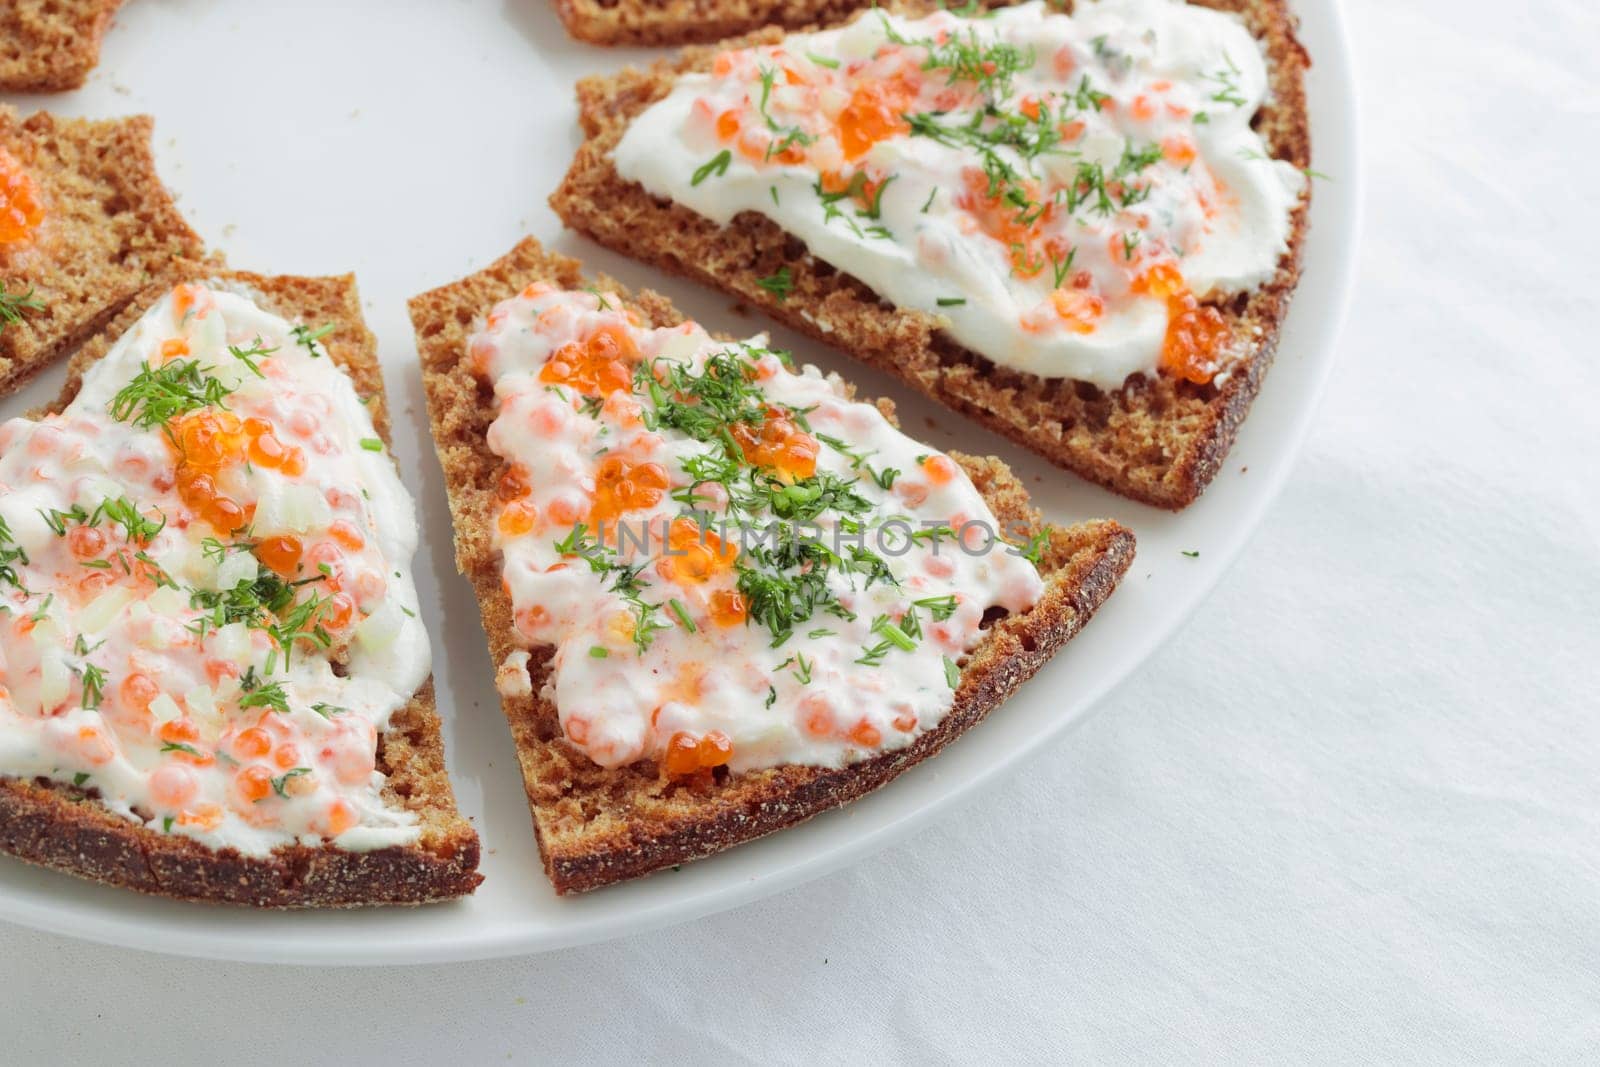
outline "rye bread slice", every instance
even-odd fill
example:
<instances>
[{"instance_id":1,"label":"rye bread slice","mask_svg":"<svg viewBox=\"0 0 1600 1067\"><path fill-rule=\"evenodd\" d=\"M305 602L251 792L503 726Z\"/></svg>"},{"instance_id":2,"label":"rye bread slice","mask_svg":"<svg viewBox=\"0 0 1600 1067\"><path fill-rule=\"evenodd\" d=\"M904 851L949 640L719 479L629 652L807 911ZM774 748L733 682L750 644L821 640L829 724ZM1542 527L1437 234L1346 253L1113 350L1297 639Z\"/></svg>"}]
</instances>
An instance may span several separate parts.
<instances>
[{"instance_id":1,"label":"rye bread slice","mask_svg":"<svg viewBox=\"0 0 1600 1067\"><path fill-rule=\"evenodd\" d=\"M671 783L649 761L612 771L600 767L564 741L554 704L541 695L551 665L549 647L530 650L531 696L504 696L545 870L559 894L589 890L707 855L794 824L869 792L941 749L996 708L1087 622L1132 562L1135 537L1113 521L1052 528L1052 540L1040 563L1048 584L1041 602L1028 614L999 618L963 666L954 707L941 724L908 747L836 770L792 765L721 778L708 788ZM587 285L577 261L546 251L529 238L481 272L410 300L436 448L443 468L454 522L458 569L474 584L492 657L500 665L514 651L512 605L502 582L500 557L493 546L494 488L505 465L487 446L486 433L496 414L491 387L472 373L465 360L468 339L494 305L540 279L569 289ZM1039 530L1040 521L1020 483L999 459L953 455L966 469L1003 525L1020 520ZM601 276L596 284L619 295L650 326L676 325L683 318L664 298L648 290L631 297L613 281Z\"/></svg>"},{"instance_id":2,"label":"rye bread slice","mask_svg":"<svg viewBox=\"0 0 1600 1067\"><path fill-rule=\"evenodd\" d=\"M1231 347L1241 352L1222 381L1200 386L1166 375L1133 375L1115 392L1066 379L1047 379L1002 368L944 335L937 315L893 307L858 280L810 256L802 243L762 215L745 212L724 228L683 206L655 197L618 174L609 155L632 120L669 91L679 73L709 68L718 50L779 41L783 31L770 29L720 46L692 48L650 67L583 79L576 87L585 141L550 203L566 224L617 251L723 291L796 329L901 379L906 384L1071 471L1143 503L1177 510L1193 502L1219 470L1276 351L1279 330L1299 276L1308 201L1303 199L1293 216L1291 240L1274 277L1254 292L1212 302L1231 325ZM1272 95L1253 123L1273 155L1304 169L1311 159L1303 80L1310 59L1296 39L1287 0L1191 0L1208 7L1236 12L1265 47ZM792 285L782 302L759 282L787 268ZM921 1L898 5L908 13L924 12L934 5Z\"/></svg>"},{"instance_id":3,"label":"rye bread slice","mask_svg":"<svg viewBox=\"0 0 1600 1067\"><path fill-rule=\"evenodd\" d=\"M418 904L467 895L481 882L479 837L457 810L447 774L431 678L393 718L378 740L378 767L387 777L385 800L418 814L423 834L417 844L358 853L330 846L283 845L266 858L249 857L231 849L215 850L185 836L160 833L118 816L97 802L95 792L43 779L0 778L0 852L92 880L179 899L280 908ZM338 327L321 341L332 359L348 372L358 394L365 399L378 433L388 442L389 425L375 339L364 325L354 277L267 277L185 262L160 284L149 286L72 356L63 393L49 410L61 410L77 393L83 373L173 284L182 280L214 281L244 290L263 307L293 321Z\"/></svg>"},{"instance_id":4,"label":"rye bread slice","mask_svg":"<svg viewBox=\"0 0 1600 1067\"><path fill-rule=\"evenodd\" d=\"M873 4L874 0L555 0L555 8L571 36L600 45L676 45L713 42L771 25L794 29L836 22Z\"/></svg>"},{"instance_id":5,"label":"rye bread slice","mask_svg":"<svg viewBox=\"0 0 1600 1067\"><path fill-rule=\"evenodd\" d=\"M0 91L24 93L55 92L80 88L99 59L101 40L122 0L11 0L0 6Z\"/></svg>"},{"instance_id":6,"label":"rye bread slice","mask_svg":"<svg viewBox=\"0 0 1600 1067\"><path fill-rule=\"evenodd\" d=\"M13 109L0 104L0 147L16 159L37 186L47 214L32 242L0 248L0 284L13 296L31 290L43 309L22 311L20 323L0 323L0 396L14 390L52 361L75 350L98 332L156 278L172 271L178 259L199 260L206 254L203 243L185 221L157 175L150 145L153 122L147 115L105 120L61 119L42 111L22 120Z\"/></svg>"}]
</instances>

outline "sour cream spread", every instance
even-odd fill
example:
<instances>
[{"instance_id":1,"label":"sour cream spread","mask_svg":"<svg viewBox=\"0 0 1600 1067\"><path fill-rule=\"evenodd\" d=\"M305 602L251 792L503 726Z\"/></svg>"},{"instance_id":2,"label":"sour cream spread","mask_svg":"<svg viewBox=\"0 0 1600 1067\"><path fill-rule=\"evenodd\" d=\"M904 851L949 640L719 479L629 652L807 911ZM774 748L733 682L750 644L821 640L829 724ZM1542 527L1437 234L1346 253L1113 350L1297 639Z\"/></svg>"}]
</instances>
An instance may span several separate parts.
<instances>
[{"instance_id":1,"label":"sour cream spread","mask_svg":"<svg viewBox=\"0 0 1600 1067\"><path fill-rule=\"evenodd\" d=\"M376 738L428 676L429 648L409 570L418 535L412 503L348 376L325 354L316 325L291 325L233 290L186 283L163 298L85 374L80 392L61 413L0 424L0 775L68 783L93 792L109 810L152 829L257 856L292 842L367 849L412 842L419 833L415 817L384 802Z\"/></svg>"},{"instance_id":2,"label":"sour cream spread","mask_svg":"<svg viewBox=\"0 0 1600 1067\"><path fill-rule=\"evenodd\" d=\"M618 173L723 225L742 212L759 212L802 240L815 257L858 278L892 303L945 317L950 336L1002 366L1048 378L1070 378L1116 389L1131 375L1165 371L1200 383L1214 377L1233 348L1223 318L1203 299L1253 290L1275 274L1306 179L1292 164L1272 158L1250 123L1269 91L1264 51L1237 16L1171 0L1080 0L1071 17L1034 2L973 17L943 11L915 21L872 9L840 29L787 37L778 45L720 53L710 72L688 74L630 124L613 154ZM781 300L788 279L781 273L762 283Z\"/></svg>"},{"instance_id":3,"label":"sour cream spread","mask_svg":"<svg viewBox=\"0 0 1600 1067\"><path fill-rule=\"evenodd\" d=\"M910 744L951 711L963 658L981 641L991 608L1019 613L1037 602L1043 586L1023 533L1001 525L959 464L900 433L875 406L850 400L843 383L809 366L796 371L760 337L738 344L717 342L693 322L670 328L647 328L611 294L562 290L540 283L497 305L469 344L470 366L493 386L498 411L487 444L505 463L495 493L494 533L521 647L554 646L553 668L543 695L554 701L566 739L602 767L651 759L674 778L797 763L833 767ZM529 694L528 652L519 650L498 671L503 692Z\"/></svg>"}]
</instances>

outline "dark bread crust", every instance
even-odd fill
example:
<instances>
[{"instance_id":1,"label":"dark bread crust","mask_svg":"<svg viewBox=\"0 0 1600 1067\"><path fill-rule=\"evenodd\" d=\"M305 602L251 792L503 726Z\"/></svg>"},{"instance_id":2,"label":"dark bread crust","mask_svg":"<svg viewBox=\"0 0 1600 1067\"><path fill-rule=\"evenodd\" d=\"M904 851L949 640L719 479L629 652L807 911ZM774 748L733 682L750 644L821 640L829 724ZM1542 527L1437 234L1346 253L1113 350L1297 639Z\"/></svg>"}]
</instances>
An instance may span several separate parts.
<instances>
[{"instance_id":1,"label":"dark bread crust","mask_svg":"<svg viewBox=\"0 0 1600 1067\"><path fill-rule=\"evenodd\" d=\"M571 36L600 45L675 45L712 42L770 25L795 28L832 23L872 4L873 0L555 0L555 8Z\"/></svg>"},{"instance_id":2,"label":"dark bread crust","mask_svg":"<svg viewBox=\"0 0 1600 1067\"><path fill-rule=\"evenodd\" d=\"M9 0L0 7L0 91L24 93L56 92L80 88L98 62L102 37L123 0Z\"/></svg>"},{"instance_id":3,"label":"dark bread crust","mask_svg":"<svg viewBox=\"0 0 1600 1067\"><path fill-rule=\"evenodd\" d=\"M1198 387L1165 374L1133 376L1111 393L1082 382L1042 378L1001 368L942 333L938 316L895 308L860 281L810 256L801 242L761 215L746 212L724 228L680 205L654 197L618 174L609 156L631 120L668 92L678 73L708 68L718 50L780 40L783 31L770 29L712 48L690 48L647 69L583 79L576 88L586 140L550 203L566 224L617 251L711 286L759 308L787 325L886 373L1065 468L1140 502L1177 510L1193 502L1219 471L1275 353L1280 328L1300 273L1308 197L1294 210L1290 243L1274 277L1253 293L1214 302L1231 326L1230 348L1240 353L1221 382ZM1296 39L1287 0L1191 0L1208 7L1236 12L1265 46L1272 91L1255 122L1273 156L1307 168L1311 155L1303 82L1309 58ZM759 283L786 267L792 286L782 303ZM909 13L928 9L924 0L900 4Z\"/></svg>"},{"instance_id":4,"label":"dark bread crust","mask_svg":"<svg viewBox=\"0 0 1600 1067\"><path fill-rule=\"evenodd\" d=\"M447 776L431 678L406 706L396 711L379 741L378 768L388 776L385 800L418 813L423 834L417 844L359 853L333 847L283 846L264 858L245 856L232 849L215 850L182 835L164 834L122 818L99 804L92 792L51 781L0 778L0 852L92 880L178 899L278 908L343 907L382 904L419 904L469 894L482 880L476 870L481 852L477 834L457 812ZM323 342L331 358L346 369L386 442L389 429L375 339L365 326L353 277L266 277L187 262L160 284L149 286L71 359L64 391L51 410L60 410L77 394L83 372L178 280L212 280L245 288L266 307L294 321L338 324Z\"/></svg>"},{"instance_id":5,"label":"dark bread crust","mask_svg":"<svg viewBox=\"0 0 1600 1067\"><path fill-rule=\"evenodd\" d=\"M1042 602L1026 615L1000 619L964 666L954 708L942 723L908 748L837 770L792 765L739 775L699 788L665 782L648 762L616 770L601 769L562 739L554 705L538 696L549 674L550 649L533 649L529 666L532 695L501 698L516 743L541 854L558 894L589 890L713 853L799 822L871 791L938 750L985 717L1079 630L1112 590L1133 559L1134 537L1113 521L1054 530L1040 567L1048 582ZM485 433L495 414L491 392L462 361L470 333L494 304L540 279L571 289L585 284L579 264L526 240L478 274L413 298L409 305L417 332L432 426L454 517L458 568L475 587L492 656L499 665L514 651L512 611L492 541L493 488L504 465L487 447ZM957 455L1002 522L1041 525L1021 485L1000 460ZM630 298L614 281L601 277L596 284L617 292L651 325L671 325L683 319L666 300L648 290Z\"/></svg>"},{"instance_id":6,"label":"dark bread crust","mask_svg":"<svg viewBox=\"0 0 1600 1067\"><path fill-rule=\"evenodd\" d=\"M24 312L21 322L0 327L0 396L15 390L48 364L90 340L154 280L174 270L179 259L200 260L205 254L203 243L185 221L157 175L151 149L152 120L146 115L107 120L60 119L43 111L21 120L13 109L0 104L0 147L14 156L37 185L47 214L34 240L20 247L0 248L0 282L12 294L33 290L44 310Z\"/></svg>"}]
</instances>

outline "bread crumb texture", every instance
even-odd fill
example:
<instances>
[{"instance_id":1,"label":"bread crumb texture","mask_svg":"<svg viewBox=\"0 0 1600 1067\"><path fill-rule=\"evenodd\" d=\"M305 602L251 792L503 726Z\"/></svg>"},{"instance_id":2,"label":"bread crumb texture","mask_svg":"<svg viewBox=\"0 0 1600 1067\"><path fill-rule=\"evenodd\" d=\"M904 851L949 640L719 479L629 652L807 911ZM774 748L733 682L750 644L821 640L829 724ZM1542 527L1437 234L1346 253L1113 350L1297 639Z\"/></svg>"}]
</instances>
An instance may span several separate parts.
<instances>
[{"instance_id":1,"label":"bread crumb texture","mask_svg":"<svg viewBox=\"0 0 1600 1067\"><path fill-rule=\"evenodd\" d=\"M609 157L631 120L668 93L679 73L708 69L719 50L781 41L783 30L773 27L712 47L692 47L647 68L585 78L576 87L585 141L550 203L566 224L616 251L723 291L798 331L839 349L1075 473L1135 500L1174 510L1193 502L1220 469L1276 351L1279 330L1299 276L1308 202L1303 199L1293 217L1289 247L1272 278L1252 292L1213 302L1230 326L1226 348L1238 354L1217 381L1201 386L1165 375L1133 375L1115 392L1071 380L1043 378L1002 368L942 334L936 316L887 304L859 280L809 255L803 244L762 215L746 212L724 228L685 207L654 196L619 175ZM1306 169L1311 161L1303 79L1310 60L1294 35L1295 22L1285 0L1190 0L1207 7L1236 12L1265 48L1271 91L1254 124L1273 155ZM782 302L759 282L786 268L792 283ZM909 15L925 14L937 6L927 0L905 0L894 7Z\"/></svg>"},{"instance_id":2,"label":"bread crumb texture","mask_svg":"<svg viewBox=\"0 0 1600 1067\"><path fill-rule=\"evenodd\" d=\"M8 0L0 6L0 91L24 93L55 92L80 88L99 59L101 40L122 0Z\"/></svg>"},{"instance_id":3,"label":"bread crumb texture","mask_svg":"<svg viewBox=\"0 0 1600 1067\"><path fill-rule=\"evenodd\" d=\"M501 697L514 737L543 863L559 894L586 891L708 855L797 823L878 788L978 723L1074 636L1114 588L1134 557L1134 535L1114 522L1102 521L1055 529L1040 564L1047 586L1040 603L1029 613L999 618L963 666L954 707L941 723L907 748L837 769L793 765L717 778L710 785L670 782L648 761L612 771L598 766L563 740L555 706L540 695L550 670L550 648L532 649L529 694ZM448 490L455 530L457 565L476 590L491 653L499 665L514 651L512 605L501 581L501 560L493 545L494 489L504 465L485 443L495 412L492 387L471 372L464 358L468 340L492 306L538 280L573 289L588 284L575 260L545 251L530 238L480 273L414 298L409 305L418 340L431 423ZM956 454L1003 524L1020 520L1036 532L1043 527L1020 482L999 459ZM601 276L593 283L620 296L650 326L674 325L683 319L664 298L647 290L632 297L613 280Z\"/></svg>"}]
</instances>

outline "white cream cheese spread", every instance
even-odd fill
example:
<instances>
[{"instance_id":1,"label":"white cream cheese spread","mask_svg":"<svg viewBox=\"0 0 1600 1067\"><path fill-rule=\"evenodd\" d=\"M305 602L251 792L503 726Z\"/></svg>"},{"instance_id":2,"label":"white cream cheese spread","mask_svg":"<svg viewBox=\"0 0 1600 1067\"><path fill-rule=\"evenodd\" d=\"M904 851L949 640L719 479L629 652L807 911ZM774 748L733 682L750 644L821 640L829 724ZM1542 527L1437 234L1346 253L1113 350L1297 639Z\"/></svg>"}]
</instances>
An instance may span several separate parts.
<instances>
[{"instance_id":1,"label":"white cream cheese spread","mask_svg":"<svg viewBox=\"0 0 1600 1067\"><path fill-rule=\"evenodd\" d=\"M711 71L681 75L671 92L632 121L612 155L619 174L722 225L743 212L759 212L802 240L815 257L860 279L893 304L943 316L954 339L1006 368L1116 389L1131 375L1164 370L1195 382L1210 381L1230 353L1224 321L1202 298L1251 290L1274 276L1306 178L1291 164L1271 158L1250 123L1269 91L1264 53L1237 16L1170 0L1080 0L1070 17L1033 2L976 17L940 12L914 21L873 9L840 29L786 37L780 44L718 54ZM782 271L762 283L781 300L789 281Z\"/></svg>"},{"instance_id":2,"label":"white cream cheese spread","mask_svg":"<svg viewBox=\"0 0 1600 1067\"><path fill-rule=\"evenodd\" d=\"M294 841L364 850L412 842L419 833L414 816L384 803L376 737L428 676L429 648L409 570L418 539L413 505L349 378L325 353L312 326L293 326L235 291L186 283L163 298L85 374L78 394L61 413L0 424L0 776L49 779L93 791L110 810L154 829L257 856Z\"/></svg>"},{"instance_id":3,"label":"white cream cheese spread","mask_svg":"<svg viewBox=\"0 0 1600 1067\"><path fill-rule=\"evenodd\" d=\"M1020 532L1003 528L959 464L901 434L874 405L850 401L844 384L809 367L795 371L760 338L738 344L718 343L693 322L670 328L646 328L610 294L561 290L539 283L495 307L469 344L470 367L493 385L498 410L487 443L506 463L495 492L494 533L521 647L554 646L553 668L543 695L554 701L566 739L606 768L651 758L673 777L794 764L833 766L904 746L939 723L953 705L960 663L982 638L990 610L1024 611L1040 597L1043 584ZM498 671L502 693L528 693L527 651L517 651Z\"/></svg>"}]
</instances>

